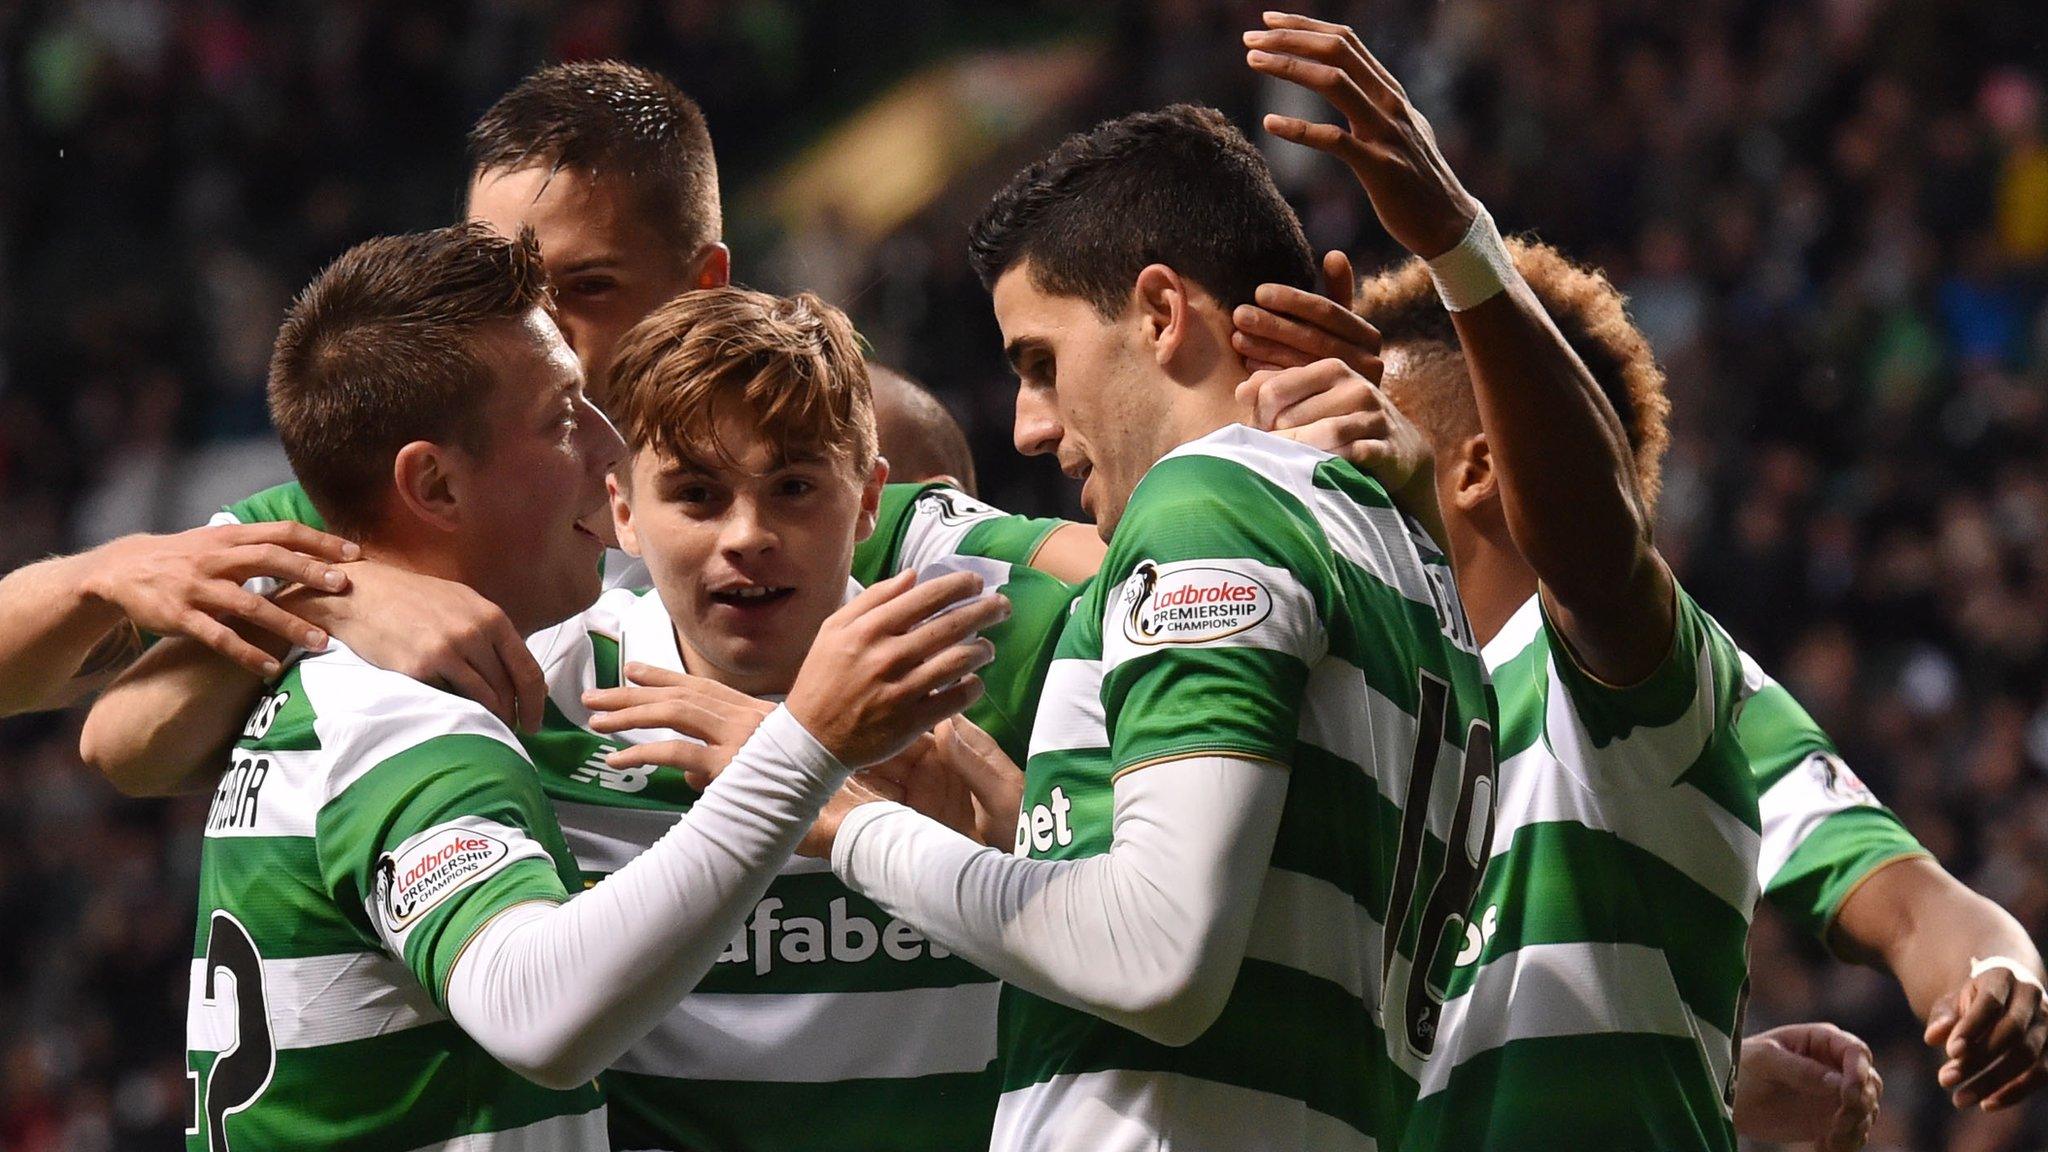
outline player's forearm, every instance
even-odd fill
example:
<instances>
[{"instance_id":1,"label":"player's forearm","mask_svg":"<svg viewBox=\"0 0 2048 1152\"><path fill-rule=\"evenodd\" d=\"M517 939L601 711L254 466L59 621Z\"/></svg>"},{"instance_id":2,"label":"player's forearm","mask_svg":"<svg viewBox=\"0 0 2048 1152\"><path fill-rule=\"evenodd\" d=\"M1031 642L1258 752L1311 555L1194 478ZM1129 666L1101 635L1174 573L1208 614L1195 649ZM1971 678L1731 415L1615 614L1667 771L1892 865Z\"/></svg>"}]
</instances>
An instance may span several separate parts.
<instances>
[{"instance_id":1,"label":"player's forearm","mask_svg":"<svg viewBox=\"0 0 2048 1152\"><path fill-rule=\"evenodd\" d=\"M761 726L685 817L649 849L596 887L565 904L515 906L493 919L469 942L448 979L450 1015L495 1058L543 1086L568 1089L589 1080L647 1034L708 972L847 773L785 709L777 709Z\"/></svg>"},{"instance_id":2,"label":"player's forearm","mask_svg":"<svg viewBox=\"0 0 2048 1152\"><path fill-rule=\"evenodd\" d=\"M2010 957L2037 975L2043 971L2041 955L2021 924L2011 914L1961 883L1930 857L1904 859L1879 869L1850 894L1837 916L1832 937L1837 950L1849 959L1881 963L1899 980L1916 1014L1924 1021L1937 1000L1970 979L1972 960L1998 956Z\"/></svg>"},{"instance_id":3,"label":"player's forearm","mask_svg":"<svg viewBox=\"0 0 2048 1152\"><path fill-rule=\"evenodd\" d=\"M230 660L191 639L169 637L152 647L94 703L81 732L80 757L128 796L164 796L205 789L225 767L225 751L233 742L265 687L262 681ZM247 640L283 651L283 642L265 638L248 629L239 629Z\"/></svg>"},{"instance_id":4,"label":"player's forearm","mask_svg":"<svg viewBox=\"0 0 2048 1152\"><path fill-rule=\"evenodd\" d=\"M1016 986L1084 1010L1164 1044L1188 1044L1215 1022L1237 977L1284 803L1287 771L1273 764L1205 756L1144 768L1117 784L1114 844L1107 854L1071 861L1024 860L989 849L898 805L871 805L846 818L834 851L835 870L848 884L955 952Z\"/></svg>"},{"instance_id":5,"label":"player's forearm","mask_svg":"<svg viewBox=\"0 0 2048 1152\"><path fill-rule=\"evenodd\" d=\"M124 620L119 608L91 593L92 553L49 559L23 567L0 580L0 716L57 707L69 702L80 670L95 650Z\"/></svg>"}]
</instances>

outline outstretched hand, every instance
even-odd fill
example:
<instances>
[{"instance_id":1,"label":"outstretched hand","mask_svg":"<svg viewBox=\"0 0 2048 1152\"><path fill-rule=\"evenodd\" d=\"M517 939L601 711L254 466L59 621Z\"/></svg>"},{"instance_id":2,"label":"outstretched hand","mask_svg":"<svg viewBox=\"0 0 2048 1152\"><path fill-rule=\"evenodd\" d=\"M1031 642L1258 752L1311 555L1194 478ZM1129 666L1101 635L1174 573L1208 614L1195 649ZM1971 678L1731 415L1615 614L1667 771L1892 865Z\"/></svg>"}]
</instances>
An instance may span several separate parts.
<instances>
[{"instance_id":1,"label":"outstretched hand","mask_svg":"<svg viewBox=\"0 0 2048 1152\"><path fill-rule=\"evenodd\" d=\"M1455 248L1483 209L1462 185L1441 153L1432 127L1409 99L1403 87L1373 55L1351 27L1292 14L1268 12L1264 17L1265 28L1244 33L1248 64L1257 71L1298 85L1327 99L1347 119L1346 127L1281 115L1266 115L1263 126L1275 136L1328 153L1349 166L1366 191L1380 222L1396 243L1428 260Z\"/></svg>"},{"instance_id":2,"label":"outstretched hand","mask_svg":"<svg viewBox=\"0 0 2048 1152\"><path fill-rule=\"evenodd\" d=\"M1883 1087L1867 1045L1859 1038L1829 1023L1786 1025L1745 1039L1741 1046L1734 1119L1740 1136L1781 1143L1813 1143L1820 1152L1854 1152L1862 1148L1877 1114Z\"/></svg>"}]
</instances>

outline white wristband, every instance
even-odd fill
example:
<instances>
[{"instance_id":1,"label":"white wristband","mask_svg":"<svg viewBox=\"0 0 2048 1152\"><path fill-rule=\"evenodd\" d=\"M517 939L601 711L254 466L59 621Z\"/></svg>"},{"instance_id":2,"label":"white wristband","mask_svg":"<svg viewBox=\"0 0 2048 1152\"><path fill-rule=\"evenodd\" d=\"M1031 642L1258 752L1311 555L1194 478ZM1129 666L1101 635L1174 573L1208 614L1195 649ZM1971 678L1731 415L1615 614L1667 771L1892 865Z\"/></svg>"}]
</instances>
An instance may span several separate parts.
<instances>
[{"instance_id":1,"label":"white wristband","mask_svg":"<svg viewBox=\"0 0 2048 1152\"><path fill-rule=\"evenodd\" d=\"M1980 959L1972 957L1970 976L1972 980L1990 970L2002 969L2010 971L2017 980L2030 984L2048 996L2048 988L2044 988L2041 976L2026 966L2011 958L2003 956L1993 956Z\"/></svg>"},{"instance_id":2,"label":"white wristband","mask_svg":"<svg viewBox=\"0 0 2048 1152\"><path fill-rule=\"evenodd\" d=\"M1520 277L1490 214L1482 209L1460 242L1450 250L1426 262L1432 279L1447 310L1457 312L1468 310L1500 293Z\"/></svg>"}]
</instances>

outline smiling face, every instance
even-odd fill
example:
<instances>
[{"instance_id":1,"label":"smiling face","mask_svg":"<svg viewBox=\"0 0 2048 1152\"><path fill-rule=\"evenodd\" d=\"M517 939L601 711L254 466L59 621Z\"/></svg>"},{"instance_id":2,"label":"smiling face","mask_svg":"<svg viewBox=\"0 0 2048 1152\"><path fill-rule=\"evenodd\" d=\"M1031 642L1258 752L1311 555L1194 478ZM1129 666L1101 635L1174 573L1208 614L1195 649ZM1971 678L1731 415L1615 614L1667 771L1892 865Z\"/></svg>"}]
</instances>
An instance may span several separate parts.
<instances>
[{"instance_id":1,"label":"smiling face","mask_svg":"<svg viewBox=\"0 0 2048 1152\"><path fill-rule=\"evenodd\" d=\"M555 292L557 317L563 333L583 365L588 389L600 407L606 402L605 386L614 348L620 337L653 309L687 289L724 283L723 250L678 251L668 236L648 220L627 188L572 167L556 169L537 165L516 169L490 168L475 176L468 193L468 217L510 237L532 227Z\"/></svg>"},{"instance_id":2,"label":"smiling face","mask_svg":"<svg viewBox=\"0 0 2048 1152\"><path fill-rule=\"evenodd\" d=\"M450 479L463 512L455 544L469 583L500 606L521 630L529 633L575 614L600 593L599 566L610 528L604 475L624 452L618 434L585 395L579 365L546 311L536 308L520 321L501 321L479 339L479 357L493 377L477 451L450 454Z\"/></svg>"},{"instance_id":3,"label":"smiling face","mask_svg":"<svg viewBox=\"0 0 2048 1152\"><path fill-rule=\"evenodd\" d=\"M845 599L855 543L872 532L886 466L878 464L863 476L842 456L784 451L755 430L755 420L735 415L719 421L716 441L728 459L677 459L650 445L633 454L627 484L612 484L613 511L622 547L644 559L676 627L687 670L754 694L786 693L822 623Z\"/></svg>"},{"instance_id":4,"label":"smiling face","mask_svg":"<svg viewBox=\"0 0 2048 1152\"><path fill-rule=\"evenodd\" d=\"M1109 321L1085 298L1048 293L1033 283L1026 262L1009 268L993 286L993 303L1008 357L1019 378L1014 430L1015 447L1026 455L1054 454L1066 475L1083 481L1081 501L1103 539L1109 540L1139 480L1173 445L1170 407L1175 384L1143 344L1143 320L1135 316Z\"/></svg>"}]
</instances>

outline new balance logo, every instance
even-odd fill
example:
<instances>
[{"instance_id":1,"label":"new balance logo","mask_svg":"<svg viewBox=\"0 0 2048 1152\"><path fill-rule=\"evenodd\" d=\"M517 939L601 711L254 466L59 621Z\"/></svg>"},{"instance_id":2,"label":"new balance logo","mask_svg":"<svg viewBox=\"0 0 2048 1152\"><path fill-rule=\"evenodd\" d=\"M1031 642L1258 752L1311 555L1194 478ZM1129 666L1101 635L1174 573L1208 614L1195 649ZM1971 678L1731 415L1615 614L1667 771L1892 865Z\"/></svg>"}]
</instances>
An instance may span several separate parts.
<instances>
[{"instance_id":1,"label":"new balance logo","mask_svg":"<svg viewBox=\"0 0 2048 1152\"><path fill-rule=\"evenodd\" d=\"M571 780L579 783L592 784L611 790L628 793L636 793L644 790L656 768L651 765L619 769L609 766L604 757L617 746L602 743L571 775Z\"/></svg>"}]
</instances>

